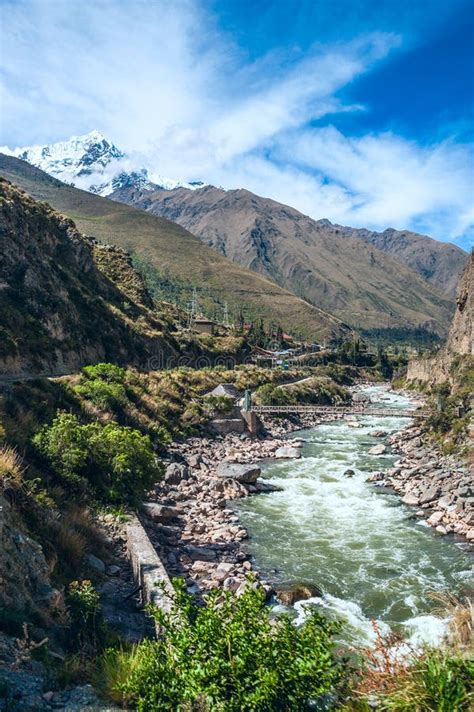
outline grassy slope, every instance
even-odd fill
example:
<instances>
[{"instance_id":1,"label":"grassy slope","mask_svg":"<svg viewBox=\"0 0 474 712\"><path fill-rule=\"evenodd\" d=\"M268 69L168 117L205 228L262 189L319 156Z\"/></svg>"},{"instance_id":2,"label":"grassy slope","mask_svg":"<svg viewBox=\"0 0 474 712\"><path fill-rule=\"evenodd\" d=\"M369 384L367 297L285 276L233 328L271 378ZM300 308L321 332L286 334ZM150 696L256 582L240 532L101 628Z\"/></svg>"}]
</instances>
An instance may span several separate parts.
<instances>
[{"instance_id":1,"label":"grassy slope","mask_svg":"<svg viewBox=\"0 0 474 712\"><path fill-rule=\"evenodd\" d=\"M169 221L66 185L24 162L17 159L0 154L0 174L19 186L35 198L49 202L53 207L73 219L79 230L102 241L115 244L138 253L159 269L189 280L198 285L204 284L214 292L232 304L241 303L244 309L246 305L257 306L264 317L280 323L287 330L295 330L309 337L325 337L341 330L341 324L337 319L314 307L266 279L234 264L203 244L200 240L184 229Z\"/></svg>"},{"instance_id":2,"label":"grassy slope","mask_svg":"<svg viewBox=\"0 0 474 712\"><path fill-rule=\"evenodd\" d=\"M315 221L292 208L243 190L225 191L215 188L207 187L196 191L184 190L147 192L128 188L115 192L112 197L123 202L176 221L211 246L237 263L273 280L280 285L321 308L329 311L356 328L399 327L425 327L445 335L453 310L453 301L402 261L355 236L343 235L341 230L322 221Z\"/></svg>"}]
</instances>

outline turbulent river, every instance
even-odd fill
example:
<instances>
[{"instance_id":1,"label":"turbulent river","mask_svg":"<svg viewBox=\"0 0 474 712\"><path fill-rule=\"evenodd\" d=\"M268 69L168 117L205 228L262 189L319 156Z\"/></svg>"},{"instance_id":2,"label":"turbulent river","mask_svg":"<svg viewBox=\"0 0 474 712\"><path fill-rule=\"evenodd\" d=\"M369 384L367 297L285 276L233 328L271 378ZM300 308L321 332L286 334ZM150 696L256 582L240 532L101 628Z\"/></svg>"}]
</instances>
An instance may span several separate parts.
<instances>
[{"instance_id":1,"label":"turbulent river","mask_svg":"<svg viewBox=\"0 0 474 712\"><path fill-rule=\"evenodd\" d=\"M263 467L263 476L284 490L238 501L237 510L250 535L248 547L258 568L274 583L309 582L317 585L323 592L322 598L310 599L310 603L320 606L331 616L346 620L345 639L369 645L375 636L371 620L377 620L382 631L399 630L414 644L425 642L434 644L443 634L445 622L432 613L435 605L428 595L430 591L462 592L469 584L472 559L452 538L439 536L402 503L400 497L366 480L371 472L388 469L398 458L389 451L380 457L369 454L368 449L384 441L367 433L378 428L392 433L402 429L410 421L396 417L357 416L362 427L354 429L341 420L297 432L305 440L302 459L267 463ZM364 393L385 408L406 409L411 403L404 396L389 392L382 385L365 388ZM303 616L305 603L296 603L296 610ZM349 468L356 472L350 479L343 472Z\"/></svg>"}]
</instances>

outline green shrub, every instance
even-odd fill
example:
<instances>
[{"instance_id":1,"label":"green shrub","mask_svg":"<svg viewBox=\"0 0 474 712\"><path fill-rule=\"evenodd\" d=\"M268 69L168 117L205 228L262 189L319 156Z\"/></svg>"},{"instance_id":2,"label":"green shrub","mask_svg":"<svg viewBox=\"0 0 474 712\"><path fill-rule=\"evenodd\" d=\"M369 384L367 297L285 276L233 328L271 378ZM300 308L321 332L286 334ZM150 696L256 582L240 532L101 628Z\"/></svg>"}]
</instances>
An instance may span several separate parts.
<instances>
[{"instance_id":1,"label":"green shrub","mask_svg":"<svg viewBox=\"0 0 474 712\"><path fill-rule=\"evenodd\" d=\"M127 403L127 394L123 384L126 374L126 370L114 364L106 363L100 363L95 365L87 366L82 369L82 382L73 388L78 394L89 400L95 405L103 410L111 410L115 412L124 407Z\"/></svg>"},{"instance_id":2,"label":"green shrub","mask_svg":"<svg viewBox=\"0 0 474 712\"><path fill-rule=\"evenodd\" d=\"M418 660L400 680L396 690L382 699L378 708L384 712L411 712L415 710L419 712L461 712L471 710L474 703L474 662L439 651L432 651Z\"/></svg>"},{"instance_id":3,"label":"green shrub","mask_svg":"<svg viewBox=\"0 0 474 712\"><path fill-rule=\"evenodd\" d=\"M127 397L125 389L123 385L118 383L103 381L99 379L89 380L77 385L74 390L80 395L89 400L102 410L111 410L116 412L127 404Z\"/></svg>"},{"instance_id":4,"label":"green shrub","mask_svg":"<svg viewBox=\"0 0 474 712\"><path fill-rule=\"evenodd\" d=\"M207 395L204 400L207 408L211 414L223 414L228 413L232 410L234 403L232 399L224 395L218 396Z\"/></svg>"},{"instance_id":5,"label":"green shrub","mask_svg":"<svg viewBox=\"0 0 474 712\"><path fill-rule=\"evenodd\" d=\"M114 364L108 363L98 363L98 364L87 366L82 369L82 372L87 379L92 380L99 379L111 383L122 383L125 377L126 371L125 369Z\"/></svg>"},{"instance_id":6,"label":"green shrub","mask_svg":"<svg viewBox=\"0 0 474 712\"><path fill-rule=\"evenodd\" d=\"M163 467L157 462L149 436L141 434L138 430L113 423L104 424L97 422L82 425L73 414L60 413L50 426L46 426L33 438L33 442L40 452L47 458L58 475L72 485L86 491L90 491L104 502L118 504L127 502L134 503L158 480Z\"/></svg>"},{"instance_id":7,"label":"green shrub","mask_svg":"<svg viewBox=\"0 0 474 712\"><path fill-rule=\"evenodd\" d=\"M331 694L342 677L344 665L333 656L333 637L340 625L327 621L313 608L303 626L297 627L286 614L272 621L262 591L249 583L242 597L216 590L207 595L205 607L198 606L186 592L182 582L176 582L176 598L170 614L154 609L153 615L161 630L160 639L143 641L131 651L108 650L104 665L104 682L112 697L139 710L150 712L169 710L198 710L231 712L285 710L312 710L313 701Z\"/></svg>"}]
</instances>

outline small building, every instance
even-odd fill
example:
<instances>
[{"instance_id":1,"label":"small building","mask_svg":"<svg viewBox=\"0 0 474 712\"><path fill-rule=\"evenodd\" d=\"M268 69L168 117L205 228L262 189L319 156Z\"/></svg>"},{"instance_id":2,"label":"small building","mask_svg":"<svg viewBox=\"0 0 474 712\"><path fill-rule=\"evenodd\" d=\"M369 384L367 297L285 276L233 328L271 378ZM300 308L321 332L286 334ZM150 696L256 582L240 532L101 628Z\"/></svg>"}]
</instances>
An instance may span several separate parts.
<instances>
[{"instance_id":1,"label":"small building","mask_svg":"<svg viewBox=\"0 0 474 712\"><path fill-rule=\"evenodd\" d=\"M242 393L231 383L222 383L215 387L213 390L206 394L206 396L221 397L226 397L234 401L238 400L242 397Z\"/></svg>"},{"instance_id":2,"label":"small building","mask_svg":"<svg viewBox=\"0 0 474 712\"><path fill-rule=\"evenodd\" d=\"M200 333L211 334L211 335L215 333L216 326L215 322L205 317L197 317L193 319L191 326L192 329Z\"/></svg>"}]
</instances>

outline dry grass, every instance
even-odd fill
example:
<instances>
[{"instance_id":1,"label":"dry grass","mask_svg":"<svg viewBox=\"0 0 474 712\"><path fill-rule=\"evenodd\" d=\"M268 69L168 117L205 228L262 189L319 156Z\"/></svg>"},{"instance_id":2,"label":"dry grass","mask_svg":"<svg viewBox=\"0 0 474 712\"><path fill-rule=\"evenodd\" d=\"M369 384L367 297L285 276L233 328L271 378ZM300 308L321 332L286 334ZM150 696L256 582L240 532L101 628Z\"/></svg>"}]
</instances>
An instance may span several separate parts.
<instances>
[{"instance_id":1,"label":"dry grass","mask_svg":"<svg viewBox=\"0 0 474 712\"><path fill-rule=\"evenodd\" d=\"M55 534L55 539L54 544L60 555L61 559L67 563L71 568L76 569L84 557L87 549L87 539L82 533L70 527L67 521L61 520L54 524L52 528Z\"/></svg>"},{"instance_id":2,"label":"dry grass","mask_svg":"<svg viewBox=\"0 0 474 712\"><path fill-rule=\"evenodd\" d=\"M409 671L415 657L415 652L407 655L397 655L394 651L398 645L403 644L403 637L394 633L382 634L376 621L371 622L376 635L376 641L373 647L364 648L359 651L366 663L364 674L354 692L356 697L365 698L375 693L379 695L389 695L399 686L401 681L409 675Z\"/></svg>"},{"instance_id":3,"label":"dry grass","mask_svg":"<svg viewBox=\"0 0 474 712\"><path fill-rule=\"evenodd\" d=\"M23 480L24 468L20 457L15 449L6 445L0 446L0 491L5 491L12 488L19 488L22 484Z\"/></svg>"},{"instance_id":4,"label":"dry grass","mask_svg":"<svg viewBox=\"0 0 474 712\"><path fill-rule=\"evenodd\" d=\"M448 644L460 652L467 649L474 652L474 603L472 599L467 598L461 599L449 593L444 593L434 592L429 594L431 599L436 601L441 605L433 612L440 616L449 618L449 624L447 636L447 640Z\"/></svg>"}]
</instances>

